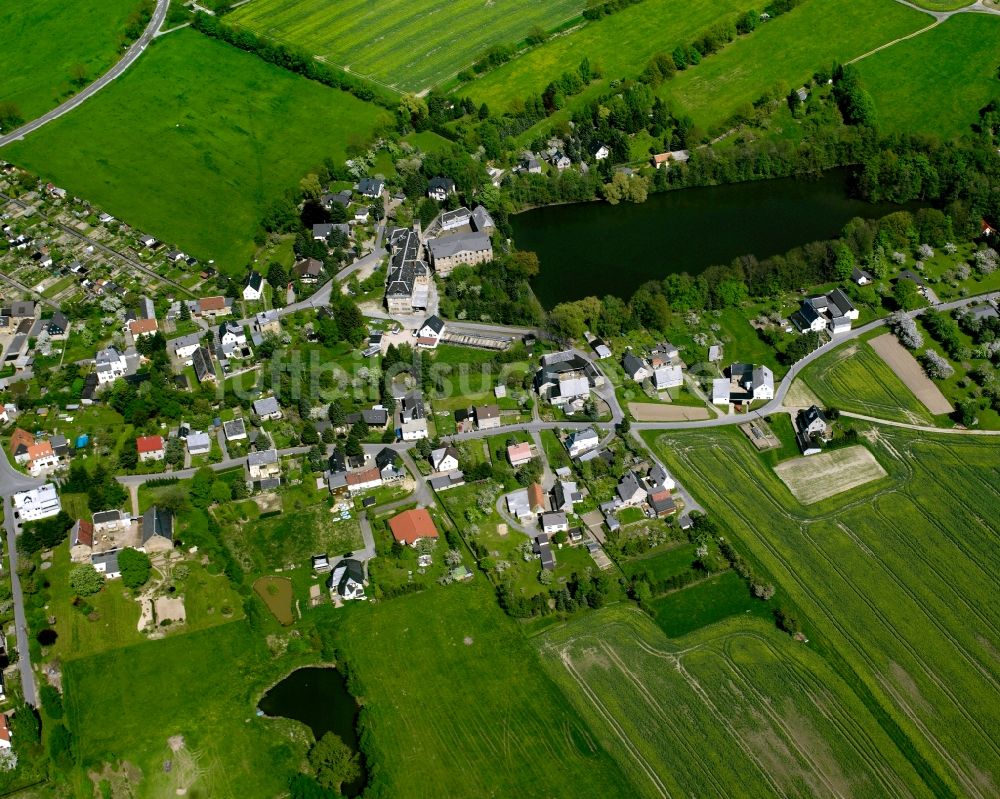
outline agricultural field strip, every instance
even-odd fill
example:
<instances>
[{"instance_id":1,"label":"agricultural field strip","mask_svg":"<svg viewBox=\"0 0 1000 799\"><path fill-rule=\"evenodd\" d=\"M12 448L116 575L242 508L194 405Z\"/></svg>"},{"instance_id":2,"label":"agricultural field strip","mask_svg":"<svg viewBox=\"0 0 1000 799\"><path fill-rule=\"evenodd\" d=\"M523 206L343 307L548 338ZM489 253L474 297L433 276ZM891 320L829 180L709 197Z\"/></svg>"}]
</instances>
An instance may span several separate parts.
<instances>
[{"instance_id":1,"label":"agricultural field strip","mask_svg":"<svg viewBox=\"0 0 1000 799\"><path fill-rule=\"evenodd\" d=\"M903 711L956 776L971 795L984 796L976 782L955 759L934 733L930 731L901 694L879 671L869 655L862 649L855 636L840 619L840 614L811 590L798 570L792 569L776 546L765 537L758 535L757 540L784 568L788 581L796 583L803 592L808 592L826 616L829 622L843 638L844 643L852 649L868 667L875 680ZM804 534L809 521L798 518L787 511L766 486L759 485L761 492L770 502L772 512L798 524ZM886 630L925 671L931 671L926 662L916 654L912 646L903 641L890 624ZM707 484L711 484L711 475L695 465L686 451L678 451L678 456L692 472L699 475ZM968 717L963 704L958 703L954 695L946 690L946 694L961 715ZM848 508L864 506L868 502L861 500L837 511L826 514L826 518L842 513ZM874 501L876 497L895 493L896 489L885 489L867 501ZM738 467L749 481L754 479L740 463ZM933 677L928 676L937 687L942 682L935 672ZM715 447L731 443L716 440ZM977 722L973 721L972 726L983 732ZM988 744L996 751L996 746L991 739ZM825 517L821 516L811 521L818 521ZM857 593L858 588L850 584Z\"/></svg>"}]
</instances>

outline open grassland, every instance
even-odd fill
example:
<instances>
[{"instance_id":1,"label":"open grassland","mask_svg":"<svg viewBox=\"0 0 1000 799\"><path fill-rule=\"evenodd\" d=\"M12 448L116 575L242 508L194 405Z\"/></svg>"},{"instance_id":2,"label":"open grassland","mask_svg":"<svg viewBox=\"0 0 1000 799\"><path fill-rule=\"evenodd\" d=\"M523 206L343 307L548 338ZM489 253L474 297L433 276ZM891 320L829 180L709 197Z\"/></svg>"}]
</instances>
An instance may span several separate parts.
<instances>
[{"instance_id":1,"label":"open grassland","mask_svg":"<svg viewBox=\"0 0 1000 799\"><path fill-rule=\"evenodd\" d=\"M591 725L600 741L635 780L641 797L691 796L710 797L928 796L926 788L850 689L814 651L777 633L769 624L737 620L717 625L674 645L642 612L619 605L581 618L537 638L545 667Z\"/></svg>"},{"instance_id":2,"label":"open grassland","mask_svg":"<svg viewBox=\"0 0 1000 799\"><path fill-rule=\"evenodd\" d=\"M800 378L826 406L894 421L930 425L935 422L925 407L867 342L856 342L836 349L813 362L802 372Z\"/></svg>"},{"instance_id":3,"label":"open grassland","mask_svg":"<svg viewBox=\"0 0 1000 799\"><path fill-rule=\"evenodd\" d=\"M582 0L551 0L541 3L530 0L498 0L486 4L479 0L387 0L378 4L365 0L341 0L335 3L318 0L253 0L227 17L227 21L269 37L307 49L333 64L403 92L421 92L467 68L492 45L518 43L536 26L549 30L580 15L584 7Z\"/></svg>"},{"instance_id":4,"label":"open grassland","mask_svg":"<svg viewBox=\"0 0 1000 799\"><path fill-rule=\"evenodd\" d=\"M428 591L372 606L347 608L340 644L350 665L352 692L361 697L369 763L381 795L395 797L523 797L631 795L628 778L595 740L591 730L543 672L536 656L513 620L504 616L485 581L477 578L472 583Z\"/></svg>"},{"instance_id":5,"label":"open grassland","mask_svg":"<svg viewBox=\"0 0 1000 799\"><path fill-rule=\"evenodd\" d=\"M607 79L637 76L651 56L660 51L671 51L720 19L752 7L748 0L693 0L685 4L682 13L674 0L645 0L638 4L559 36L457 90L462 95L469 94L478 102L487 102L494 110L506 111L512 102L543 91L548 83L566 71L574 71L585 57L601 68Z\"/></svg>"},{"instance_id":6,"label":"open grassland","mask_svg":"<svg viewBox=\"0 0 1000 799\"><path fill-rule=\"evenodd\" d=\"M858 64L864 84L874 99L881 128L886 131L905 133L921 131L949 138L971 133L971 126L978 121L978 110L1000 95L997 70L1000 65L1000 17L982 14L964 13L950 18L933 30L868 57Z\"/></svg>"},{"instance_id":7,"label":"open grassland","mask_svg":"<svg viewBox=\"0 0 1000 799\"><path fill-rule=\"evenodd\" d=\"M859 445L805 457L800 457L785 461L774 467L775 471L791 492L803 504L812 504L886 476L886 472L866 447Z\"/></svg>"},{"instance_id":8,"label":"open grassland","mask_svg":"<svg viewBox=\"0 0 1000 799\"><path fill-rule=\"evenodd\" d=\"M13 102L26 121L36 118L75 92L74 80L82 76L86 82L92 82L116 61L128 18L140 5L139 0L104 0L99 3L87 3L80 0L40 0L32 3L3 3L0 8L0 103Z\"/></svg>"},{"instance_id":9,"label":"open grassland","mask_svg":"<svg viewBox=\"0 0 1000 799\"><path fill-rule=\"evenodd\" d=\"M234 622L197 633L148 642L73 661L64 666L66 712L79 762L100 771L99 764L125 760L141 769L142 777L127 795L141 799L185 794L233 799L281 795L285 791L287 776L297 770L305 748L287 735L289 722L255 717L254 706L259 691L285 668L273 660L260 639L243 622ZM173 752L167 742L173 736L184 736L184 750ZM261 679L259 686L246 676L252 673ZM164 761L173 761L169 773L164 768Z\"/></svg>"},{"instance_id":10,"label":"open grassland","mask_svg":"<svg viewBox=\"0 0 1000 799\"><path fill-rule=\"evenodd\" d=\"M798 606L808 636L870 708L936 795L995 797L1000 779L1000 744L995 733L1000 724L1000 612L992 599L1000 588L1000 548L998 544L1000 501L1000 445L983 438L929 435L878 426L867 433L890 478L806 508L798 503L736 430L646 436L678 478L712 514L725 534L775 579L779 592Z\"/></svg>"},{"instance_id":11,"label":"open grassland","mask_svg":"<svg viewBox=\"0 0 1000 799\"><path fill-rule=\"evenodd\" d=\"M659 92L681 112L690 114L696 124L709 131L715 129L739 109L753 102L772 87L780 86L782 96L811 77L817 69L830 66L835 61L847 61L897 38L913 32L934 22L929 16L890 0L808 0L803 5L759 27L754 33L735 42L695 67L664 83Z\"/></svg>"},{"instance_id":12,"label":"open grassland","mask_svg":"<svg viewBox=\"0 0 1000 799\"><path fill-rule=\"evenodd\" d=\"M372 105L269 65L256 57L186 29L158 41L135 66L77 110L4 149L4 157L26 167L102 207L119 218L204 260L213 259L227 272L240 272L254 249L253 237L266 207L326 157L342 160L349 137L366 138L381 111Z\"/></svg>"}]
</instances>

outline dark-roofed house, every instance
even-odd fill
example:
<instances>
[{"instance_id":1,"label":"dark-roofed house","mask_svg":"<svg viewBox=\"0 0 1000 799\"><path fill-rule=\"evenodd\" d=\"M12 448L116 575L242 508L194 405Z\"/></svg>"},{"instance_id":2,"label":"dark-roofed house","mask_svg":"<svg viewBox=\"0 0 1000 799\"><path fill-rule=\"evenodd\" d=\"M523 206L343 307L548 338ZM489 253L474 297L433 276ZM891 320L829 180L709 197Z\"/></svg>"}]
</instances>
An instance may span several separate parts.
<instances>
[{"instance_id":1,"label":"dark-roofed house","mask_svg":"<svg viewBox=\"0 0 1000 799\"><path fill-rule=\"evenodd\" d=\"M247 440L247 431L244 419L240 418L225 422L223 425L224 434L227 441Z\"/></svg>"},{"instance_id":2,"label":"dark-roofed house","mask_svg":"<svg viewBox=\"0 0 1000 799\"><path fill-rule=\"evenodd\" d=\"M379 407L375 407L370 409L365 409L359 412L353 412L345 416L345 424L348 428L361 419L371 429L384 430L388 424L389 418L388 412L385 408Z\"/></svg>"},{"instance_id":3,"label":"dark-roofed house","mask_svg":"<svg viewBox=\"0 0 1000 799\"><path fill-rule=\"evenodd\" d=\"M100 553L96 553L91 556L91 563L95 569L107 579L114 579L120 577L121 574L118 562L118 550L111 550Z\"/></svg>"},{"instance_id":4,"label":"dark-roofed house","mask_svg":"<svg viewBox=\"0 0 1000 799\"><path fill-rule=\"evenodd\" d=\"M801 410L795 418L796 438L803 455L809 455L821 452L821 443L829 438L829 423L822 410L818 406L814 405L807 409Z\"/></svg>"},{"instance_id":5,"label":"dark-roofed house","mask_svg":"<svg viewBox=\"0 0 1000 799\"><path fill-rule=\"evenodd\" d=\"M45 329L50 337L58 339L64 337L69 327L69 322L66 316L60 311L56 311L53 315L51 319L47 321Z\"/></svg>"},{"instance_id":6,"label":"dark-roofed house","mask_svg":"<svg viewBox=\"0 0 1000 799\"><path fill-rule=\"evenodd\" d=\"M250 482L259 483L269 483L274 480L280 480L281 468L277 450L271 449L250 453L247 458L248 478Z\"/></svg>"},{"instance_id":7,"label":"dark-roofed house","mask_svg":"<svg viewBox=\"0 0 1000 799\"><path fill-rule=\"evenodd\" d=\"M648 503L658 518L662 518L670 515L676 512L677 508L669 490L663 489L650 494L648 498Z\"/></svg>"},{"instance_id":8,"label":"dark-roofed house","mask_svg":"<svg viewBox=\"0 0 1000 799\"><path fill-rule=\"evenodd\" d=\"M501 419L499 405L490 405L476 406L474 410L476 421L477 429L482 430L495 429L501 427Z\"/></svg>"},{"instance_id":9,"label":"dark-roofed house","mask_svg":"<svg viewBox=\"0 0 1000 799\"><path fill-rule=\"evenodd\" d=\"M622 366L625 372L634 382L641 382L651 376L651 372L644 360L636 356L631 351L624 354Z\"/></svg>"},{"instance_id":10,"label":"dark-roofed house","mask_svg":"<svg viewBox=\"0 0 1000 799\"><path fill-rule=\"evenodd\" d=\"M255 270L251 270L244 284L242 291L243 300L254 301L260 300L263 292L263 279L260 273Z\"/></svg>"},{"instance_id":11,"label":"dark-roofed house","mask_svg":"<svg viewBox=\"0 0 1000 799\"><path fill-rule=\"evenodd\" d=\"M262 420L276 420L282 418L282 413L281 408L275 396L264 397L254 401L252 405L254 413Z\"/></svg>"},{"instance_id":12,"label":"dark-roofed house","mask_svg":"<svg viewBox=\"0 0 1000 799\"><path fill-rule=\"evenodd\" d=\"M868 272L856 266L852 269L851 280L856 284L860 286L864 286L873 282L874 280L873 276Z\"/></svg>"},{"instance_id":13,"label":"dark-roofed house","mask_svg":"<svg viewBox=\"0 0 1000 799\"><path fill-rule=\"evenodd\" d=\"M352 558L344 558L334 568L327 582L327 586L331 593L335 592L344 600L364 599L364 585L365 581L364 566L360 561Z\"/></svg>"},{"instance_id":14,"label":"dark-roofed house","mask_svg":"<svg viewBox=\"0 0 1000 799\"><path fill-rule=\"evenodd\" d=\"M852 322L860 315L842 289L838 288L828 293L803 300L800 309L792 315L792 322L802 332L818 332L826 329L831 335L850 331Z\"/></svg>"},{"instance_id":15,"label":"dark-roofed house","mask_svg":"<svg viewBox=\"0 0 1000 799\"><path fill-rule=\"evenodd\" d=\"M216 382L216 374L211 353L205 346L200 346L192 353L192 363L197 380L201 383L208 381Z\"/></svg>"},{"instance_id":16,"label":"dark-roofed house","mask_svg":"<svg viewBox=\"0 0 1000 799\"><path fill-rule=\"evenodd\" d=\"M390 483L399 481L406 477L406 472L403 468L401 455L389 447L385 447L378 452L375 459L376 467L379 471L383 483Z\"/></svg>"},{"instance_id":17,"label":"dark-roofed house","mask_svg":"<svg viewBox=\"0 0 1000 799\"><path fill-rule=\"evenodd\" d=\"M556 561L549 542L545 537L534 538L533 551L540 556L541 565L543 569L551 571L555 569L556 565Z\"/></svg>"},{"instance_id":18,"label":"dark-roofed house","mask_svg":"<svg viewBox=\"0 0 1000 799\"><path fill-rule=\"evenodd\" d=\"M637 506L645 500L647 492L642 487L636 474L631 471L627 471L623 476L619 482L616 490L622 506Z\"/></svg>"},{"instance_id":19,"label":"dark-roofed house","mask_svg":"<svg viewBox=\"0 0 1000 799\"><path fill-rule=\"evenodd\" d=\"M435 177L428 182L427 196L439 202L444 202L448 196L456 193L456 186L453 179L445 177Z\"/></svg>"},{"instance_id":20,"label":"dark-roofed house","mask_svg":"<svg viewBox=\"0 0 1000 799\"><path fill-rule=\"evenodd\" d=\"M434 314L426 319L422 325L417 331L417 347L432 348L436 348L446 328L445 322Z\"/></svg>"},{"instance_id":21,"label":"dark-roofed house","mask_svg":"<svg viewBox=\"0 0 1000 799\"><path fill-rule=\"evenodd\" d=\"M307 259L297 262L293 268L293 273L304 283L315 283L323 273L323 263L315 258L305 258Z\"/></svg>"},{"instance_id":22,"label":"dark-roofed house","mask_svg":"<svg viewBox=\"0 0 1000 799\"><path fill-rule=\"evenodd\" d=\"M492 217L483 205L478 205L473 209L471 219L472 227L478 232L490 235L495 229L495 223Z\"/></svg>"},{"instance_id":23,"label":"dark-roofed house","mask_svg":"<svg viewBox=\"0 0 1000 799\"><path fill-rule=\"evenodd\" d=\"M141 525L141 545L140 550L148 553L168 551L173 548L173 516L170 511L154 505L143 514Z\"/></svg>"},{"instance_id":24,"label":"dark-roofed house","mask_svg":"<svg viewBox=\"0 0 1000 799\"><path fill-rule=\"evenodd\" d=\"M375 199L380 197L385 187L385 181L379 178L364 178L359 181L356 188L359 193L366 198Z\"/></svg>"}]
</instances>

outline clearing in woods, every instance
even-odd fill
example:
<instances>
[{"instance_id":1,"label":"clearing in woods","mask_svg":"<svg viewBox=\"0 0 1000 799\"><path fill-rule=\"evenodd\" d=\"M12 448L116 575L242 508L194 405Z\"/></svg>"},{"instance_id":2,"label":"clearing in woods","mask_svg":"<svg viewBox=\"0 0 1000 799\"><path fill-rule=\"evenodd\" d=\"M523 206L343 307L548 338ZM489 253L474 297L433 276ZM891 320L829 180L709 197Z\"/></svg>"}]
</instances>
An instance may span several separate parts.
<instances>
[{"instance_id":1,"label":"clearing in woods","mask_svg":"<svg viewBox=\"0 0 1000 799\"><path fill-rule=\"evenodd\" d=\"M886 476L886 472L867 448L861 445L850 447L784 461L774 467L775 471L796 498L803 504L812 504Z\"/></svg>"},{"instance_id":2,"label":"clearing in woods","mask_svg":"<svg viewBox=\"0 0 1000 799\"><path fill-rule=\"evenodd\" d=\"M953 408L934 382L927 375L911 353L904 348L893 333L887 333L871 340L870 345L914 395L918 398L931 414L937 415L950 413Z\"/></svg>"},{"instance_id":3,"label":"clearing in woods","mask_svg":"<svg viewBox=\"0 0 1000 799\"><path fill-rule=\"evenodd\" d=\"M1000 793L1000 743L993 731L1000 729L1000 675L996 653L1000 646L1000 607L992 600L1000 589L1000 442L977 436L938 435L882 426L860 424L889 477L807 507L797 501L737 430L651 432L643 435L678 481L686 485L735 545L777 585L776 604L792 604L810 640L821 641L825 659L874 713L933 794L987 799Z\"/></svg>"},{"instance_id":4,"label":"clearing in woods","mask_svg":"<svg viewBox=\"0 0 1000 799\"><path fill-rule=\"evenodd\" d=\"M924 405L886 363L873 348L871 341L850 342L822 356L804 369L798 382L804 382L826 406L898 422L933 425L934 421Z\"/></svg>"},{"instance_id":5,"label":"clearing in woods","mask_svg":"<svg viewBox=\"0 0 1000 799\"><path fill-rule=\"evenodd\" d=\"M865 797L930 795L926 787L850 688L813 650L780 633L768 622L734 619L675 642L635 608L616 606L577 619L536 639L546 669L592 726L600 742L635 779L640 797L819 796Z\"/></svg>"},{"instance_id":6,"label":"clearing in woods","mask_svg":"<svg viewBox=\"0 0 1000 799\"><path fill-rule=\"evenodd\" d=\"M531 0L508 0L484 3L480 0L385 0L376 4L365 0L256 0L235 10L225 20L264 36L308 50L332 64L401 92L421 92L467 68L493 45L513 45L526 37L535 26L549 30L578 17L586 4L581 0L552 0L542 3Z\"/></svg>"}]
</instances>

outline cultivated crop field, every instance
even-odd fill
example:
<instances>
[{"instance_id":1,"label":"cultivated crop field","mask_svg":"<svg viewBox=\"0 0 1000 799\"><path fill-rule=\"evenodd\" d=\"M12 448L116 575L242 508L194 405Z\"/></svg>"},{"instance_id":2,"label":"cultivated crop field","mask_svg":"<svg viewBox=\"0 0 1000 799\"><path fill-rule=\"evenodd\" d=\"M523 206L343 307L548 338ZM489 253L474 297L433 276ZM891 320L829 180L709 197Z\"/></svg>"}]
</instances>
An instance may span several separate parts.
<instances>
[{"instance_id":1,"label":"cultivated crop field","mask_svg":"<svg viewBox=\"0 0 1000 799\"><path fill-rule=\"evenodd\" d=\"M602 748L591 729L542 670L535 653L514 621L503 615L486 581L478 578L470 583L431 590L370 606L346 608L339 640L351 669L352 690L363 698L365 725L380 794L400 799L411 797L530 797L628 795L629 779Z\"/></svg>"},{"instance_id":2,"label":"cultivated crop field","mask_svg":"<svg viewBox=\"0 0 1000 799\"><path fill-rule=\"evenodd\" d=\"M753 7L749 0L692 0L684 5L683 13L678 13L677 4L671 0L645 0L641 3L559 36L457 90L462 95L469 94L478 102L486 102L497 110L507 110L512 102L543 91L548 83L566 71L574 71L585 56L601 67L607 79L634 77L642 71L651 56L660 51L671 51L679 44L687 41L718 20Z\"/></svg>"},{"instance_id":3,"label":"cultivated crop field","mask_svg":"<svg viewBox=\"0 0 1000 799\"><path fill-rule=\"evenodd\" d=\"M938 415L950 413L952 407L935 382L928 377L914 356L902 346L896 336L887 332L869 341L872 348L886 364L927 409L930 413Z\"/></svg>"},{"instance_id":4,"label":"cultivated crop field","mask_svg":"<svg viewBox=\"0 0 1000 799\"><path fill-rule=\"evenodd\" d=\"M513 44L523 39L535 25L549 30L581 14L585 4L580 0L550 0L540 3L529 0L496 0L487 4L479 0L388 0L376 4L365 0L253 0L227 17L227 21L275 39L307 49L330 63L399 91L416 93L429 88L473 64L492 44Z\"/></svg>"},{"instance_id":5,"label":"cultivated crop field","mask_svg":"<svg viewBox=\"0 0 1000 799\"><path fill-rule=\"evenodd\" d=\"M371 104L297 76L189 29L161 38L132 68L78 109L4 149L3 157L27 168L205 262L213 258L224 271L241 275L254 248L253 238L266 207L326 157L342 160L350 137L366 138L382 112Z\"/></svg>"},{"instance_id":6,"label":"cultivated crop field","mask_svg":"<svg viewBox=\"0 0 1000 799\"><path fill-rule=\"evenodd\" d=\"M953 17L927 33L896 45L861 61L858 65L865 85L874 98L881 127L887 132L924 131L948 138L971 133L971 126L978 121L978 110L1000 95L1000 87L996 75L1000 59L1000 17L964 12Z\"/></svg>"},{"instance_id":7,"label":"cultivated crop field","mask_svg":"<svg viewBox=\"0 0 1000 799\"><path fill-rule=\"evenodd\" d=\"M899 422L933 425L934 421L925 407L879 356L868 342L857 342L838 348L809 364L801 374L800 381L805 383L826 406Z\"/></svg>"},{"instance_id":8,"label":"cultivated crop field","mask_svg":"<svg viewBox=\"0 0 1000 799\"><path fill-rule=\"evenodd\" d=\"M812 504L884 477L886 472L866 447L860 445L784 461L773 469L801 504Z\"/></svg>"},{"instance_id":9,"label":"cultivated crop field","mask_svg":"<svg viewBox=\"0 0 1000 799\"><path fill-rule=\"evenodd\" d=\"M99 3L67 2L63 0L40 0L30 3L0 3L0 103L13 102L26 122L54 107L75 89L73 83L79 69L86 82L92 82L116 61L128 17L140 6L139 0L103 0Z\"/></svg>"},{"instance_id":10,"label":"cultivated crop field","mask_svg":"<svg viewBox=\"0 0 1000 799\"><path fill-rule=\"evenodd\" d=\"M597 732L598 738L633 778L641 797L689 796L928 796L929 792L850 689L813 650L782 635L767 623L736 620L712 627L675 644L638 610L619 606L581 618L539 637L538 644L546 668Z\"/></svg>"},{"instance_id":11,"label":"cultivated crop field","mask_svg":"<svg viewBox=\"0 0 1000 799\"><path fill-rule=\"evenodd\" d=\"M833 61L847 61L895 39L929 25L934 21L928 15L889 0L809 0L797 8L761 26L753 33L663 84L660 93L680 110L690 115L699 126L711 131L742 107L753 102L773 86L780 86L783 97L792 85L801 85L820 67L830 67Z\"/></svg>"},{"instance_id":12,"label":"cultivated crop field","mask_svg":"<svg viewBox=\"0 0 1000 799\"><path fill-rule=\"evenodd\" d=\"M1000 612L992 599L1000 588L1000 524L1000 445L977 436L936 435L876 426L866 433L890 478L805 508L795 500L736 430L647 436L680 481L684 482L730 537L774 578L779 590L797 606L807 636L817 641L838 673L883 720L882 725L935 795L995 797L1000 779L1000 744L995 733L1000 726Z\"/></svg>"}]
</instances>

